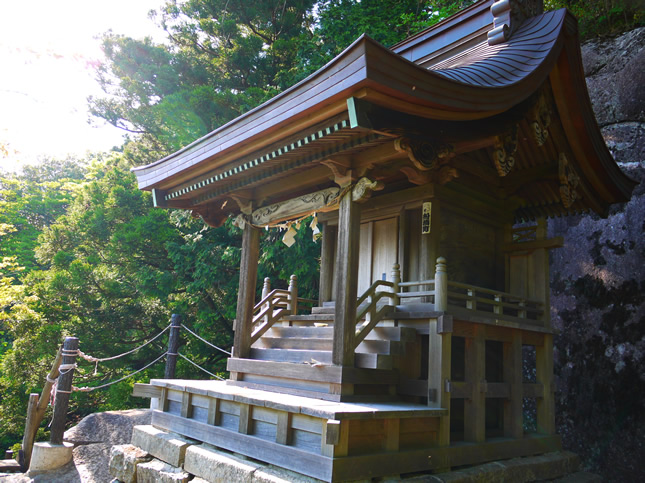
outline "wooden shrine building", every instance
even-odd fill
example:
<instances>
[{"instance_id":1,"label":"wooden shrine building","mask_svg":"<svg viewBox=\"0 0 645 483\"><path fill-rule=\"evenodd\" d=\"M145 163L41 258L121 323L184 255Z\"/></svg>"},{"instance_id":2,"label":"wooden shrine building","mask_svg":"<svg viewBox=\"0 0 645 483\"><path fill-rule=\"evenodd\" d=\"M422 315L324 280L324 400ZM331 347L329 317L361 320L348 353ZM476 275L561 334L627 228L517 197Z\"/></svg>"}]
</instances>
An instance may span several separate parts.
<instances>
[{"instance_id":1,"label":"wooden shrine building","mask_svg":"<svg viewBox=\"0 0 645 483\"><path fill-rule=\"evenodd\" d=\"M162 160L134 169L141 189L152 190L155 206L189 210L213 227L234 216L244 233L233 353L227 364L231 379L225 382L152 380L158 402L152 425L327 481L431 471L560 449L560 440L554 430L553 335L549 314L549 250L563 243L547 237L546 218L585 212L606 215L610 204L627 201L635 184L619 170L603 141L593 115L583 75L576 21L566 10L544 12L541 0L484 0L388 49L364 35L320 70L283 93ZM314 306L297 296L296 279L286 291L265 286L261 300L256 300L260 232L264 226L289 222L314 213L322 224L320 295ZM526 416L523 407L536 406L534 422Z\"/></svg>"}]
</instances>

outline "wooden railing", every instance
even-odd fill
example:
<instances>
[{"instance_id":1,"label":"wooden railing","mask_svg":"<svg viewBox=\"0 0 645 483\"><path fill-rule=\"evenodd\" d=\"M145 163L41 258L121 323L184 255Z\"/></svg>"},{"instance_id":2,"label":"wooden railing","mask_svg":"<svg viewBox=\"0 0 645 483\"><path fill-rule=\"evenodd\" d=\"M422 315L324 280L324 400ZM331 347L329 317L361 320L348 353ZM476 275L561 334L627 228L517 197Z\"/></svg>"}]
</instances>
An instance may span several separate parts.
<instances>
[{"instance_id":1,"label":"wooden railing","mask_svg":"<svg viewBox=\"0 0 645 483\"><path fill-rule=\"evenodd\" d=\"M466 309L477 315L531 324L541 323L544 318L544 302L530 299L504 292L474 286L467 284L448 281L448 302L450 306Z\"/></svg>"},{"instance_id":2,"label":"wooden railing","mask_svg":"<svg viewBox=\"0 0 645 483\"><path fill-rule=\"evenodd\" d=\"M310 308L318 302L316 300L300 298L298 297L297 276L291 275L288 289L277 289L271 290L271 283L269 278L265 278L262 294L262 299L254 307L252 324L251 345L255 342L277 322L287 315L297 315L300 308L304 306Z\"/></svg>"},{"instance_id":3,"label":"wooden railing","mask_svg":"<svg viewBox=\"0 0 645 483\"><path fill-rule=\"evenodd\" d=\"M531 299L500 291L447 280L446 260L441 257L437 260L435 279L418 281L399 282L398 287L427 287L431 289L396 293L399 299L420 298L427 302L433 302L436 311L452 311L464 309L473 315L489 318L508 320L514 322L534 324L542 324L544 320L544 303L540 301Z\"/></svg>"},{"instance_id":4,"label":"wooden railing","mask_svg":"<svg viewBox=\"0 0 645 483\"><path fill-rule=\"evenodd\" d=\"M399 269L396 263L393 272L394 282L381 280L375 281L357 301L356 330L354 342L354 349L356 349L378 322L394 311L394 309L398 302L398 280ZM380 304L378 303L385 298L389 298L389 304ZM378 290L383 287L385 290Z\"/></svg>"}]
</instances>

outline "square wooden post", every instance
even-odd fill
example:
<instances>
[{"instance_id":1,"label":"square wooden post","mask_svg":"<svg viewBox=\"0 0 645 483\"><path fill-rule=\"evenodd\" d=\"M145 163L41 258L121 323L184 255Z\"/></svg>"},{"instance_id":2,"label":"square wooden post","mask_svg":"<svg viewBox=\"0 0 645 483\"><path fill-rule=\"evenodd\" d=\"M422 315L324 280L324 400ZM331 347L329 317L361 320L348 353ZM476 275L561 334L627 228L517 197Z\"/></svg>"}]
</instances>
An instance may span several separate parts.
<instances>
[{"instance_id":1,"label":"square wooden post","mask_svg":"<svg viewBox=\"0 0 645 483\"><path fill-rule=\"evenodd\" d=\"M325 222L323 225L322 236L321 257L320 278L319 301L320 307L325 302L332 300L333 280L334 248L337 235L337 227Z\"/></svg>"},{"instance_id":2,"label":"square wooden post","mask_svg":"<svg viewBox=\"0 0 645 483\"><path fill-rule=\"evenodd\" d=\"M486 397L484 376L485 378L485 350L484 327L478 324L474 324L474 328L475 332L472 338L466 338L465 345L465 361L466 381L469 385L471 392L470 397L465 399L464 428L464 436L466 441L475 442L481 442L485 441L485 405Z\"/></svg>"},{"instance_id":3,"label":"square wooden post","mask_svg":"<svg viewBox=\"0 0 645 483\"><path fill-rule=\"evenodd\" d=\"M347 366L354 366L354 341L356 321L356 309L357 297L361 206L352 199L352 193L350 189L340 201L336 258L335 314L332 359L334 365Z\"/></svg>"},{"instance_id":4,"label":"square wooden post","mask_svg":"<svg viewBox=\"0 0 645 483\"><path fill-rule=\"evenodd\" d=\"M504 344L503 376L504 382L510 384L510 390L509 399L504 401L504 435L507 437L518 438L522 438L524 434L523 425L523 384L522 361L522 337L519 329L513 329L512 334L512 342Z\"/></svg>"},{"instance_id":5,"label":"square wooden post","mask_svg":"<svg viewBox=\"0 0 645 483\"><path fill-rule=\"evenodd\" d=\"M259 257L259 230L246 222L243 231L242 252L241 256L239 286L234 339L234 345L232 355L235 358L248 358L250 351L253 310L255 301L255 295L258 263ZM232 378L236 377L231 373Z\"/></svg>"},{"instance_id":6,"label":"square wooden post","mask_svg":"<svg viewBox=\"0 0 645 483\"><path fill-rule=\"evenodd\" d=\"M544 334L544 342L542 346L536 346L536 372L537 382L542 384L544 390L543 397L537 399L537 432L548 435L555 434L555 406L553 389L553 336L550 334Z\"/></svg>"},{"instance_id":7,"label":"square wooden post","mask_svg":"<svg viewBox=\"0 0 645 483\"><path fill-rule=\"evenodd\" d=\"M430 319L428 355L428 407L450 409L451 396L449 384L451 371L452 316L444 314L435 319ZM450 415L440 417L440 424L438 438L439 445L446 446L450 444Z\"/></svg>"}]
</instances>

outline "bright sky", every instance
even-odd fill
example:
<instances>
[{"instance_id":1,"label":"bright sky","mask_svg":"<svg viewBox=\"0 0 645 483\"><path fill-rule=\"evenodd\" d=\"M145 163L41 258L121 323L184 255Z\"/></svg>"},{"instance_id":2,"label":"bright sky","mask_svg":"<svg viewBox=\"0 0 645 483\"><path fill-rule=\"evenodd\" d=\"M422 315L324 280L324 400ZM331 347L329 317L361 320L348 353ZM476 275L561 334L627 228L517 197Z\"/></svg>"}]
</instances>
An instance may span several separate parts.
<instances>
[{"instance_id":1,"label":"bright sky","mask_svg":"<svg viewBox=\"0 0 645 483\"><path fill-rule=\"evenodd\" d=\"M0 11L0 146L4 144L10 150L7 158L0 149L0 168L15 169L21 164L36 162L39 156L63 157L69 154L83 155L88 151L107 150L121 143L123 131L96 120L89 124L86 99L90 95L101 95L101 91L94 79L94 68L101 60L100 42L96 37L110 29L116 33L138 38L149 36L161 43L164 39L163 32L148 17L148 12L163 4L164 0L2 0Z\"/></svg>"}]
</instances>

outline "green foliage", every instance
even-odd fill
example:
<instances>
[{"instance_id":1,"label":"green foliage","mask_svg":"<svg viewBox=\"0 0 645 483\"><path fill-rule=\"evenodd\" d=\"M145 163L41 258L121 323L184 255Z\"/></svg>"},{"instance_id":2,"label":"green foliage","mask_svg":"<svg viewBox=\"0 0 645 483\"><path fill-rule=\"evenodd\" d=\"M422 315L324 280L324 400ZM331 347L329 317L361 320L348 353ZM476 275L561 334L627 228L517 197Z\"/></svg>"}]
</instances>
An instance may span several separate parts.
<instances>
[{"instance_id":1,"label":"green foliage","mask_svg":"<svg viewBox=\"0 0 645 483\"><path fill-rule=\"evenodd\" d=\"M0 174L0 257L15 257L27 272L40 267L34 256L34 249L37 243L38 235L59 216L64 213L72 198L74 191L84 177L84 166L74 159L60 160L48 159L35 166L26 166L21 174Z\"/></svg>"},{"instance_id":2,"label":"green foliage","mask_svg":"<svg viewBox=\"0 0 645 483\"><path fill-rule=\"evenodd\" d=\"M642 0L545 0L545 9L553 9L566 8L574 14L578 20L581 38L584 40L599 36L613 35L645 25L645 8Z\"/></svg>"}]
</instances>

